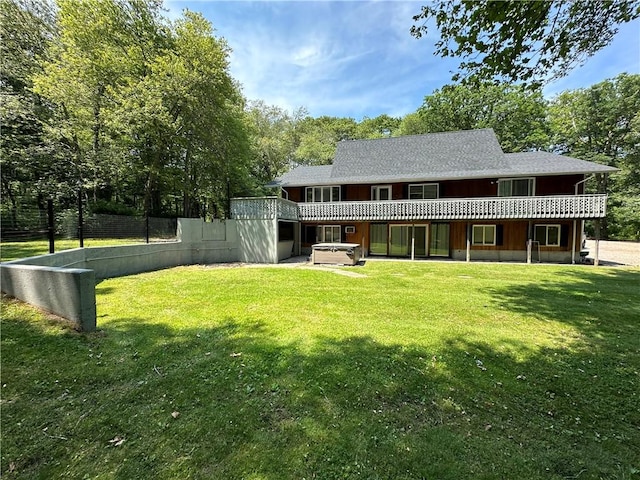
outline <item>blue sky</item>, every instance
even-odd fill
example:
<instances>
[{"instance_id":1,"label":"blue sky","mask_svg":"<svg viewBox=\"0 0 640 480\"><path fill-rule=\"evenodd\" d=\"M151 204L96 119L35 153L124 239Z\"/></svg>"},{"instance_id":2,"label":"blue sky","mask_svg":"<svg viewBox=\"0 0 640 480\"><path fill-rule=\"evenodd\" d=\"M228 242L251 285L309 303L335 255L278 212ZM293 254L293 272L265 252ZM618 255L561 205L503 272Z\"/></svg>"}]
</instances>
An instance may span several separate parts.
<instances>
[{"instance_id":1,"label":"blue sky","mask_svg":"<svg viewBox=\"0 0 640 480\"><path fill-rule=\"evenodd\" d=\"M436 32L433 28L428 37L416 39L409 34L413 15L420 11L421 1L257 1L164 0L171 18L177 18L184 8L202 13L216 29L216 36L225 38L232 49L230 68L232 76L241 83L245 97L251 100L259 99L290 111L303 106L314 117L324 115L355 118L372 117L385 113L394 116L403 116L416 110L422 103L425 96L451 82L451 72L457 68L457 59L443 59L433 55ZM567 76L545 87L545 95L550 97L564 90L586 87L624 72L640 74L640 20L622 26L613 42Z\"/></svg>"}]
</instances>

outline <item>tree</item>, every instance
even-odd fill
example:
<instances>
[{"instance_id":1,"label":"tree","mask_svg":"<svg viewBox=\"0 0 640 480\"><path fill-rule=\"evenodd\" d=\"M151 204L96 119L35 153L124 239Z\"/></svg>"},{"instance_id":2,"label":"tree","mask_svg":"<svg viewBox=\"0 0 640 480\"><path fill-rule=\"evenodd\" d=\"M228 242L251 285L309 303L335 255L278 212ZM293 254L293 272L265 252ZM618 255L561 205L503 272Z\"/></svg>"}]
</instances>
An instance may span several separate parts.
<instances>
[{"instance_id":1,"label":"tree","mask_svg":"<svg viewBox=\"0 0 640 480\"><path fill-rule=\"evenodd\" d=\"M341 118L325 116L316 118L308 117L299 122L297 128L299 136L299 145L296 150L295 155L296 163L304 165L326 165L332 163L335 154L337 143L340 141L356 139L356 132L357 124L353 118Z\"/></svg>"},{"instance_id":2,"label":"tree","mask_svg":"<svg viewBox=\"0 0 640 480\"><path fill-rule=\"evenodd\" d=\"M361 139L369 139L389 137L398 129L401 121L399 118L395 118L385 114L383 114L373 118L365 117L357 126L355 134L356 138Z\"/></svg>"},{"instance_id":3,"label":"tree","mask_svg":"<svg viewBox=\"0 0 640 480\"><path fill-rule=\"evenodd\" d=\"M412 26L410 33L418 39L430 31L430 22L434 21L441 37L436 43L436 54L443 57L458 57L462 59L458 73L454 75L453 80L478 81L508 80L514 82L521 81L534 86L564 76L573 68L610 43L618 29L618 25L640 17L640 4L637 0L571 1L560 0L546 1L439 0L422 7L421 12L413 17L418 24Z\"/></svg>"},{"instance_id":4,"label":"tree","mask_svg":"<svg viewBox=\"0 0 640 480\"><path fill-rule=\"evenodd\" d=\"M248 104L246 112L251 138L253 159L252 164L252 173L258 185L263 185L289 170L295 162L294 154L299 142L298 123L308 115L305 110L301 108L290 114L282 108L268 105L261 101L253 101Z\"/></svg>"},{"instance_id":5,"label":"tree","mask_svg":"<svg viewBox=\"0 0 640 480\"><path fill-rule=\"evenodd\" d=\"M424 134L429 132L429 127L421 115L417 112L413 112L404 116L401 120L396 130L394 131L393 136L415 135L420 134Z\"/></svg>"},{"instance_id":6,"label":"tree","mask_svg":"<svg viewBox=\"0 0 640 480\"><path fill-rule=\"evenodd\" d=\"M546 148L549 144L548 131L546 124L546 103L540 90L527 91L521 86L506 84L483 84L476 87L461 85L448 85L426 97L418 112L424 132L434 132L492 128L496 133L505 152L516 152Z\"/></svg>"},{"instance_id":7,"label":"tree","mask_svg":"<svg viewBox=\"0 0 640 480\"><path fill-rule=\"evenodd\" d=\"M602 223L602 238L640 238L640 206L637 200L640 196L640 96L640 75L622 74L615 78L604 81L585 89L563 92L551 101L549 112L549 120L553 136L554 147L557 152L586 160L594 161L618 168L620 172L609 177L605 176L597 176L595 189L599 192L610 194L610 206L607 217Z\"/></svg>"},{"instance_id":8,"label":"tree","mask_svg":"<svg viewBox=\"0 0 640 480\"><path fill-rule=\"evenodd\" d=\"M127 139L131 161L137 174L143 177L145 196L145 211L151 214L162 214L179 200L181 208L175 208L184 216L224 216L228 214L228 196L233 193L233 188L248 176L249 144L243 117L244 100L236 83L228 73L229 48L223 40L214 37L211 24L199 14L186 11L183 17L169 26L162 45L147 62L142 76L129 78L118 94L118 106L114 111L114 117L122 129L121 134Z\"/></svg>"},{"instance_id":9,"label":"tree","mask_svg":"<svg viewBox=\"0 0 640 480\"><path fill-rule=\"evenodd\" d=\"M33 78L35 92L48 100L53 105L53 114L48 124L49 138L61 146L62 158L70 184L76 183L92 193L92 200L96 200L102 190L118 189L117 179L122 178L123 152L110 129L110 115L118 103L117 94L130 78L135 77L144 71L145 56L150 45L157 45L156 35L159 28L159 3L150 1L134 0L127 2L92 0L81 2L73 0L59 0L57 17L59 36L51 45L41 71L35 74Z\"/></svg>"},{"instance_id":10,"label":"tree","mask_svg":"<svg viewBox=\"0 0 640 480\"><path fill-rule=\"evenodd\" d=\"M55 20L48 4L29 0L0 0L0 51L3 63L0 73L0 123L2 127L0 138L0 162L2 173L2 204L9 204L12 217L16 216L20 197L32 197L42 203L43 197L49 195L55 182L55 175L50 175L56 162L52 162L55 148L45 140L44 125L50 114L48 106L40 97L31 91L32 84L31 77L40 70L39 59L46 55L48 43L55 37Z\"/></svg>"},{"instance_id":11,"label":"tree","mask_svg":"<svg viewBox=\"0 0 640 480\"><path fill-rule=\"evenodd\" d=\"M34 89L54 106L54 115L49 124L50 137L64 147L65 164L71 183L78 182L85 191L90 192L93 201L103 200L130 203L150 215L179 214L186 216L228 215L228 196L247 191L249 171L249 144L243 110L244 101L239 87L229 74L229 49L224 40L214 37L212 25L199 14L187 11L173 23L161 16L161 2L157 0L59 0L58 22L60 35L49 50L49 58L34 79Z\"/></svg>"}]
</instances>

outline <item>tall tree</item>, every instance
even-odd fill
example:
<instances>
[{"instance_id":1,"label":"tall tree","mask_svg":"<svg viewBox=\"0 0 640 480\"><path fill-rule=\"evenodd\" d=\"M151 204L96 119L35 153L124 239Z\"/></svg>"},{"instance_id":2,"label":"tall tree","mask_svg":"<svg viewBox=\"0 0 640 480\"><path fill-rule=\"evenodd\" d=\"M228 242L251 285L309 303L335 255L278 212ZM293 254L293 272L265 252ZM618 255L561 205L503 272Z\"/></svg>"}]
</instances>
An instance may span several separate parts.
<instances>
[{"instance_id":1,"label":"tall tree","mask_svg":"<svg viewBox=\"0 0 640 480\"><path fill-rule=\"evenodd\" d=\"M254 177L259 184L265 184L290 169L295 163L295 151L300 141L298 127L299 122L308 116L303 108L298 109L291 114L280 107L267 105L262 101L253 101L248 104L246 112L251 134L253 155L252 169Z\"/></svg>"},{"instance_id":2,"label":"tall tree","mask_svg":"<svg viewBox=\"0 0 640 480\"><path fill-rule=\"evenodd\" d=\"M229 49L224 41L214 37L212 25L199 14L185 11L182 17L172 23L162 17L160 0L59 0L58 22L61 35L49 51L50 57L34 80L35 90L55 106L55 114L49 126L51 136L63 144L69 177L77 179L93 198L140 203L141 197L144 211L152 215L170 213L191 216L228 214L228 198L235 190L246 191L248 181L249 144L243 117L244 100L237 84L229 74Z\"/></svg>"},{"instance_id":3,"label":"tall tree","mask_svg":"<svg viewBox=\"0 0 640 480\"><path fill-rule=\"evenodd\" d=\"M385 114L383 114L373 118L364 117L362 121L358 123L355 134L356 138L361 139L368 139L389 137L397 130L401 122L399 118L392 117Z\"/></svg>"},{"instance_id":4,"label":"tall tree","mask_svg":"<svg viewBox=\"0 0 640 480\"><path fill-rule=\"evenodd\" d=\"M356 138L357 123L351 118L343 118L324 116L316 118L308 117L299 122L297 129L299 133L300 143L295 153L295 157L298 164L307 165L316 165L331 164L334 156L338 141L349 140Z\"/></svg>"},{"instance_id":5,"label":"tall tree","mask_svg":"<svg viewBox=\"0 0 640 480\"><path fill-rule=\"evenodd\" d=\"M640 237L640 211L637 199L640 195L640 147L638 141L640 137L640 75L622 74L615 78L601 82L588 88L563 92L551 101L549 112L549 120L553 134L554 147L557 152L619 168L620 172L611 177L597 176L596 191L611 194L610 207L606 221L602 223L603 237L632 238Z\"/></svg>"},{"instance_id":6,"label":"tall tree","mask_svg":"<svg viewBox=\"0 0 640 480\"><path fill-rule=\"evenodd\" d=\"M573 1L559 0L546 1L528 0L495 1L491 0L438 0L426 6L413 18L416 23L410 30L417 39L429 32L431 22L435 22L440 38L436 43L436 54L443 57L457 57L462 59L458 72L453 79L493 81L497 80L520 81L535 85L566 75L572 68L583 63L587 58L610 43L621 24L640 17L640 3L636 0Z\"/></svg>"},{"instance_id":7,"label":"tall tree","mask_svg":"<svg viewBox=\"0 0 640 480\"><path fill-rule=\"evenodd\" d=\"M423 104L418 111L425 133L430 132L465 130L481 128L493 128L505 152L514 152L546 148L549 144L548 131L546 124L546 103L540 90L526 91L524 87L505 84L482 84L477 87L462 85L448 85L426 97Z\"/></svg>"},{"instance_id":8,"label":"tall tree","mask_svg":"<svg viewBox=\"0 0 640 480\"><path fill-rule=\"evenodd\" d=\"M43 197L50 194L55 181L52 175L54 147L45 141L44 124L50 114L48 106L39 96L33 93L31 77L40 71L40 59L46 54L48 44L55 36L55 20L49 4L30 0L0 0L0 54L3 63L0 72L0 123L2 130L0 137L0 162L2 173L2 203L10 205L12 217L16 215L20 196Z\"/></svg>"},{"instance_id":9,"label":"tall tree","mask_svg":"<svg viewBox=\"0 0 640 480\"><path fill-rule=\"evenodd\" d=\"M160 6L158 2L141 0L126 2L91 0L80 2L73 0L58 0L58 26L60 34L49 50L49 60L44 63L43 71L34 76L34 90L55 105L54 115L49 124L49 132L52 139L64 146L64 160L69 177L91 192L94 201L101 189L112 187L111 180L119 177L117 170L122 158L110 134L107 120L110 112L117 104L116 95L130 77L135 77L144 67L145 46L143 42L150 37L153 45L159 26L157 22Z\"/></svg>"}]
</instances>

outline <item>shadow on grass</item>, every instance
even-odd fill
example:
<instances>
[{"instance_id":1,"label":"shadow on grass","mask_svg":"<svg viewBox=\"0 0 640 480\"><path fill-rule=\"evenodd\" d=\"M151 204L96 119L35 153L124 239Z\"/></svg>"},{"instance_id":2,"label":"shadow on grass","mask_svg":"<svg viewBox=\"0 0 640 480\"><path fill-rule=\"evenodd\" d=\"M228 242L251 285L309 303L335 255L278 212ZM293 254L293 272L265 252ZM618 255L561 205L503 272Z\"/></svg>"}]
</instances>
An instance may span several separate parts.
<instances>
[{"instance_id":1,"label":"shadow on grass","mask_svg":"<svg viewBox=\"0 0 640 480\"><path fill-rule=\"evenodd\" d=\"M620 335L636 335L640 326L640 270L616 269L597 270L585 269L572 269L556 273L558 280L539 283L523 283L505 288L496 288L490 291L496 304L511 311L537 318L564 322L580 330L582 334L589 336L595 341L603 336Z\"/></svg>"},{"instance_id":2,"label":"shadow on grass","mask_svg":"<svg viewBox=\"0 0 640 480\"><path fill-rule=\"evenodd\" d=\"M18 478L91 477L100 475L110 478L329 478L627 478L638 468L640 414L638 406L639 347L615 332L639 327L627 312L613 331L591 308L569 309L565 301L549 299L554 285L541 285L537 289L494 291L495 300L526 313L552 316L567 313L566 321L579 325L588 341L600 342L597 350L545 349L519 361L495 347L456 338L437 351L379 343L366 335L342 340L319 339L312 345L282 344L259 322L240 322L230 317L218 327L175 331L142 318L111 320L98 335L53 332L17 317L3 318L3 436L2 471ZM570 302L581 305L601 277L579 283L585 291ZM638 278L621 274L616 281L634 282Z\"/></svg>"}]
</instances>

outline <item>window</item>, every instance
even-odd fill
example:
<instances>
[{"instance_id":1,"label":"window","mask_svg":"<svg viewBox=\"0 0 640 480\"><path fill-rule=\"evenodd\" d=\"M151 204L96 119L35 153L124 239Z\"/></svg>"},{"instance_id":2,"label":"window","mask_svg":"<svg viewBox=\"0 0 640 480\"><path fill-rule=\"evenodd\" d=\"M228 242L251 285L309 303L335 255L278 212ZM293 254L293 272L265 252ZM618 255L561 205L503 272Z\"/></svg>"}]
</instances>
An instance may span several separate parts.
<instances>
[{"instance_id":1,"label":"window","mask_svg":"<svg viewBox=\"0 0 640 480\"><path fill-rule=\"evenodd\" d=\"M498 196L504 197L513 196L534 196L535 185L534 178L520 178L518 179L500 179L498 182Z\"/></svg>"},{"instance_id":2,"label":"window","mask_svg":"<svg viewBox=\"0 0 640 480\"><path fill-rule=\"evenodd\" d=\"M496 245L496 225L473 225L472 230L472 244L480 246L492 246Z\"/></svg>"},{"instance_id":3,"label":"window","mask_svg":"<svg viewBox=\"0 0 640 480\"><path fill-rule=\"evenodd\" d=\"M294 231L295 223L291 222L278 221L278 242L289 241L294 240Z\"/></svg>"},{"instance_id":4,"label":"window","mask_svg":"<svg viewBox=\"0 0 640 480\"><path fill-rule=\"evenodd\" d=\"M330 243L337 243L341 242L341 229L339 225L322 225L318 227L317 234L319 242Z\"/></svg>"},{"instance_id":5,"label":"window","mask_svg":"<svg viewBox=\"0 0 640 480\"><path fill-rule=\"evenodd\" d=\"M386 185L382 186L371 186L371 200L391 200L391 185Z\"/></svg>"},{"instance_id":6,"label":"window","mask_svg":"<svg viewBox=\"0 0 640 480\"><path fill-rule=\"evenodd\" d=\"M538 242L542 246L560 246L561 236L561 229L560 225L535 225L534 230L534 240Z\"/></svg>"},{"instance_id":7,"label":"window","mask_svg":"<svg viewBox=\"0 0 640 480\"><path fill-rule=\"evenodd\" d=\"M306 187L305 192L306 202L312 203L313 202L331 202L340 201L340 186L315 186L313 187Z\"/></svg>"},{"instance_id":8,"label":"window","mask_svg":"<svg viewBox=\"0 0 640 480\"><path fill-rule=\"evenodd\" d=\"M439 186L436 182L431 184L417 184L409 185L409 199L435 199L439 198Z\"/></svg>"}]
</instances>

